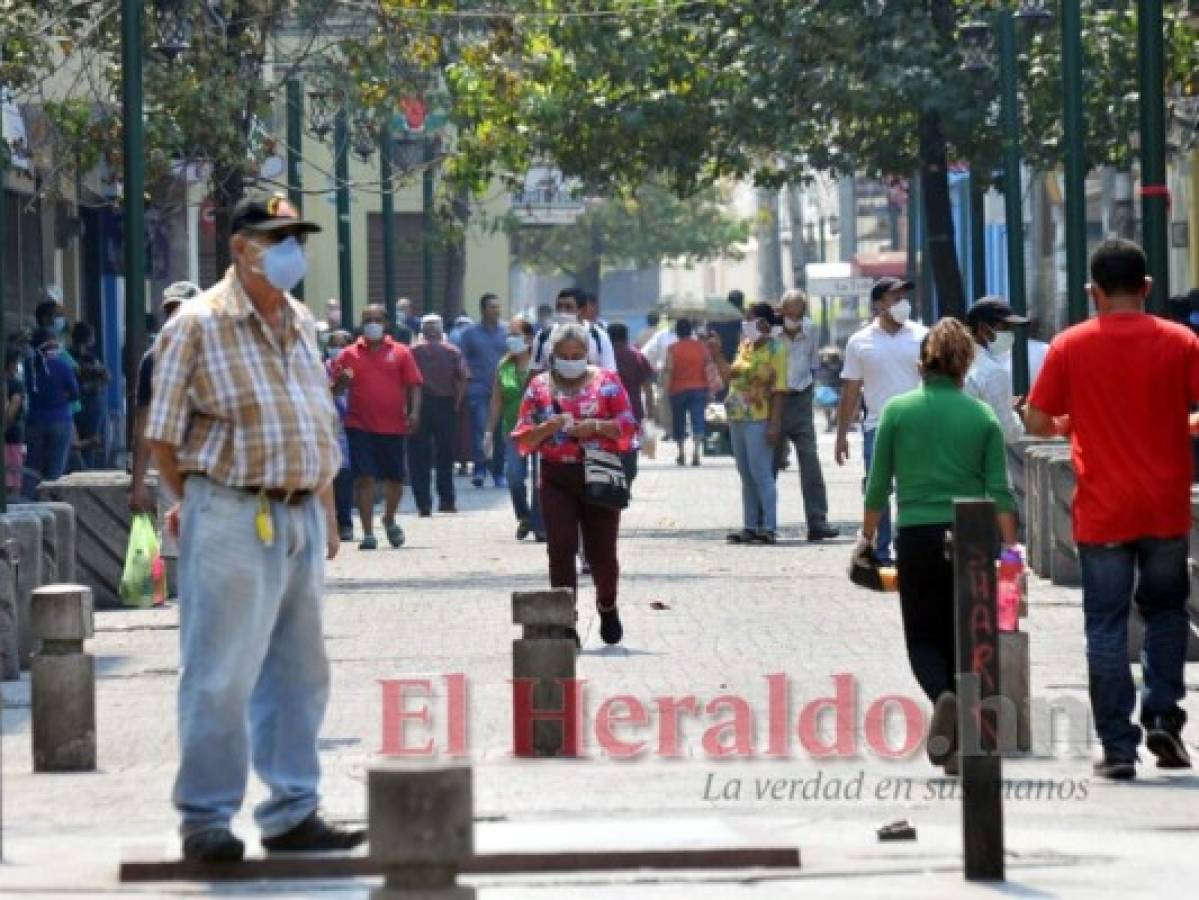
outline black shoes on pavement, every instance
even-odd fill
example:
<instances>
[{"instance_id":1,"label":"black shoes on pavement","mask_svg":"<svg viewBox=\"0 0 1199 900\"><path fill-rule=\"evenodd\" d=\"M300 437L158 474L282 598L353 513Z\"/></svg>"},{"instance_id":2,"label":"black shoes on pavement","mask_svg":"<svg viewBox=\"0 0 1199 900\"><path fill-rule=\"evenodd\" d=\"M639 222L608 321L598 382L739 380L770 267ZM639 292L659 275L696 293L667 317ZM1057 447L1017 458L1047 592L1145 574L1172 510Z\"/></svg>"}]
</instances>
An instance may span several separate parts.
<instances>
[{"instance_id":1,"label":"black shoes on pavement","mask_svg":"<svg viewBox=\"0 0 1199 900\"><path fill-rule=\"evenodd\" d=\"M826 523L816 526L808 527L807 538L808 542L817 542L838 537L841 533L839 528Z\"/></svg>"},{"instance_id":2,"label":"black shoes on pavement","mask_svg":"<svg viewBox=\"0 0 1199 900\"><path fill-rule=\"evenodd\" d=\"M227 828L218 827L196 832L186 836L183 841L183 855L185 860L189 861L209 863L232 863L241 861L244 856L245 844Z\"/></svg>"},{"instance_id":3,"label":"black shoes on pavement","mask_svg":"<svg viewBox=\"0 0 1199 900\"><path fill-rule=\"evenodd\" d=\"M1132 781L1136 776L1136 758L1126 758L1105 752L1102 759L1094 763L1093 768L1095 776L1115 781Z\"/></svg>"},{"instance_id":4,"label":"black shoes on pavement","mask_svg":"<svg viewBox=\"0 0 1199 900\"><path fill-rule=\"evenodd\" d=\"M362 829L345 829L330 825L314 812L301 823L285 833L261 840L263 847L269 854L280 853L315 853L353 850L366 840L366 831Z\"/></svg>"},{"instance_id":5,"label":"black shoes on pavement","mask_svg":"<svg viewBox=\"0 0 1199 900\"><path fill-rule=\"evenodd\" d=\"M600 636L607 645L614 645L620 642L623 636L623 628L617 607L614 606L608 610L598 609L600 620Z\"/></svg>"},{"instance_id":6,"label":"black shoes on pavement","mask_svg":"<svg viewBox=\"0 0 1199 900\"><path fill-rule=\"evenodd\" d=\"M1191 768L1191 761L1187 750L1181 738L1181 725L1165 716L1156 716L1143 722L1146 732L1146 747L1157 759L1157 767L1161 769L1184 769Z\"/></svg>"},{"instance_id":7,"label":"black shoes on pavement","mask_svg":"<svg viewBox=\"0 0 1199 900\"><path fill-rule=\"evenodd\" d=\"M528 518L520 519L516 532L516 539L519 541L523 541L533 530L532 525Z\"/></svg>"}]
</instances>

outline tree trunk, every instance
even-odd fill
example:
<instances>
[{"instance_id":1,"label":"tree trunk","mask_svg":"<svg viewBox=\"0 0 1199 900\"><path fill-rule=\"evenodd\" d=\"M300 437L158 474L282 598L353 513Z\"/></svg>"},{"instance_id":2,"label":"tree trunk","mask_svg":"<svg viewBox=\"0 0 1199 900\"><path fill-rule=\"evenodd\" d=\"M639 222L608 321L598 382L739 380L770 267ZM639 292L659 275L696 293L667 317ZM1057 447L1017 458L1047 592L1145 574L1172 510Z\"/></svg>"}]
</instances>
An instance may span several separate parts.
<instances>
[{"instance_id":1,"label":"tree trunk","mask_svg":"<svg viewBox=\"0 0 1199 900\"><path fill-rule=\"evenodd\" d=\"M936 289L939 315L964 318L965 308L963 287L956 250L948 179L947 150L939 113L933 110L926 110L920 116L920 150L923 200L927 235L927 248Z\"/></svg>"},{"instance_id":2,"label":"tree trunk","mask_svg":"<svg viewBox=\"0 0 1199 900\"><path fill-rule=\"evenodd\" d=\"M466 232L471 215L468 193L464 190L457 193L452 202L452 213L454 220L454 238L448 243L445 259L445 287L444 306L446 322L452 321L462 313L465 305L466 245Z\"/></svg>"},{"instance_id":3,"label":"tree trunk","mask_svg":"<svg viewBox=\"0 0 1199 900\"><path fill-rule=\"evenodd\" d=\"M776 303L783 291L783 278L781 264L780 224L778 214L778 191L766 188L759 188L756 193L757 212L756 221L757 256L757 300Z\"/></svg>"},{"instance_id":4,"label":"tree trunk","mask_svg":"<svg viewBox=\"0 0 1199 900\"><path fill-rule=\"evenodd\" d=\"M807 246L805 232L802 187L797 184L789 184L786 189L792 241L791 246L791 254L793 273L793 282L799 289L806 289Z\"/></svg>"},{"instance_id":5,"label":"tree trunk","mask_svg":"<svg viewBox=\"0 0 1199 900\"><path fill-rule=\"evenodd\" d=\"M211 181L214 206L214 246L215 270L218 279L223 277L231 262L229 242L231 235L231 216L233 208L245 193L244 175L240 170L219 168L213 171Z\"/></svg>"},{"instance_id":6,"label":"tree trunk","mask_svg":"<svg viewBox=\"0 0 1199 900\"><path fill-rule=\"evenodd\" d=\"M601 225L597 222L593 222L591 228L591 257L581 271L578 278L578 287L594 295L599 298L602 279L602 260L605 243Z\"/></svg>"}]
</instances>

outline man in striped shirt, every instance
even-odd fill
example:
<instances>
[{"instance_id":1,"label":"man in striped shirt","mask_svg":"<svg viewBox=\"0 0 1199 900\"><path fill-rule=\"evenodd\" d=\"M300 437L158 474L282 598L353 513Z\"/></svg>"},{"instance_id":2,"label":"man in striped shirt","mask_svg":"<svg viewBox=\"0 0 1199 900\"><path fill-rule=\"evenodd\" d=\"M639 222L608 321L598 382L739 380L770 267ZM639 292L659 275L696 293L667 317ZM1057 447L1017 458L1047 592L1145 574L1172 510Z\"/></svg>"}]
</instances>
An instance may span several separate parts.
<instances>
[{"instance_id":1,"label":"man in striped shirt","mask_svg":"<svg viewBox=\"0 0 1199 900\"><path fill-rule=\"evenodd\" d=\"M329 671L322 638L320 609L325 562L339 551L331 484L339 466L338 423L319 351L313 317L289 294L307 271L302 241L319 227L302 220L283 197L244 200L232 211L231 269L215 287L186 303L164 329L157 343L153 398L146 430L164 485L183 500L168 515L168 526L179 533L181 659L178 714L181 761L174 791L186 858L204 861L240 860L245 848L229 827L244 798L248 758L270 793L254 812L267 852L307 852L350 849L363 841L364 833L331 827L317 815L319 772L317 738L329 695Z\"/></svg>"}]
</instances>

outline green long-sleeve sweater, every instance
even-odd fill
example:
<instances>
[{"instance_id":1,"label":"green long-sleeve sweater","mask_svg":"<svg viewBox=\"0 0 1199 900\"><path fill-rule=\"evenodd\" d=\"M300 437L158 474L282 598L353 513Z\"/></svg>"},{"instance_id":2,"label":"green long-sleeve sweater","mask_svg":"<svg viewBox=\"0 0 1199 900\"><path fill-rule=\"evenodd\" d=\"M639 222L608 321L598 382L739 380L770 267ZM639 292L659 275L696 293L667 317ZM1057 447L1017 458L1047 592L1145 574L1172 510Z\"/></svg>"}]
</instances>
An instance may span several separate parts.
<instances>
[{"instance_id":1,"label":"green long-sleeve sweater","mask_svg":"<svg viewBox=\"0 0 1199 900\"><path fill-rule=\"evenodd\" d=\"M880 510L886 507L893 479L897 486L898 526L952 523L954 498L987 497L994 500L1001 511L1016 511L1007 475L1003 434L994 413L984 404L962 393L956 384L946 377L930 376L919 388L893 398L884 406L876 436L865 499L866 508Z\"/></svg>"}]
</instances>

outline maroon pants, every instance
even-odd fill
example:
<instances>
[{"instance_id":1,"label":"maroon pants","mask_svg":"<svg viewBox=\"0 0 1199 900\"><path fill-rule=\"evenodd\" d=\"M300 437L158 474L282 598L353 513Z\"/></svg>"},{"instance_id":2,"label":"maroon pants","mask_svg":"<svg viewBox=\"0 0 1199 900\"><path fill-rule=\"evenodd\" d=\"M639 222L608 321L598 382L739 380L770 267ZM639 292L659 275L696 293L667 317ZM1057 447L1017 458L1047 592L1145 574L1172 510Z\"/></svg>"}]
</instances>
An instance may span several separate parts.
<instances>
[{"instance_id":1,"label":"maroon pants","mask_svg":"<svg viewBox=\"0 0 1199 900\"><path fill-rule=\"evenodd\" d=\"M619 574L617 552L620 512L584 502L584 468L582 464L565 464L542 460L539 490L541 507L547 539L551 587L577 588L576 556L581 532L585 556L591 568L599 608L608 609L616 605Z\"/></svg>"}]
</instances>

